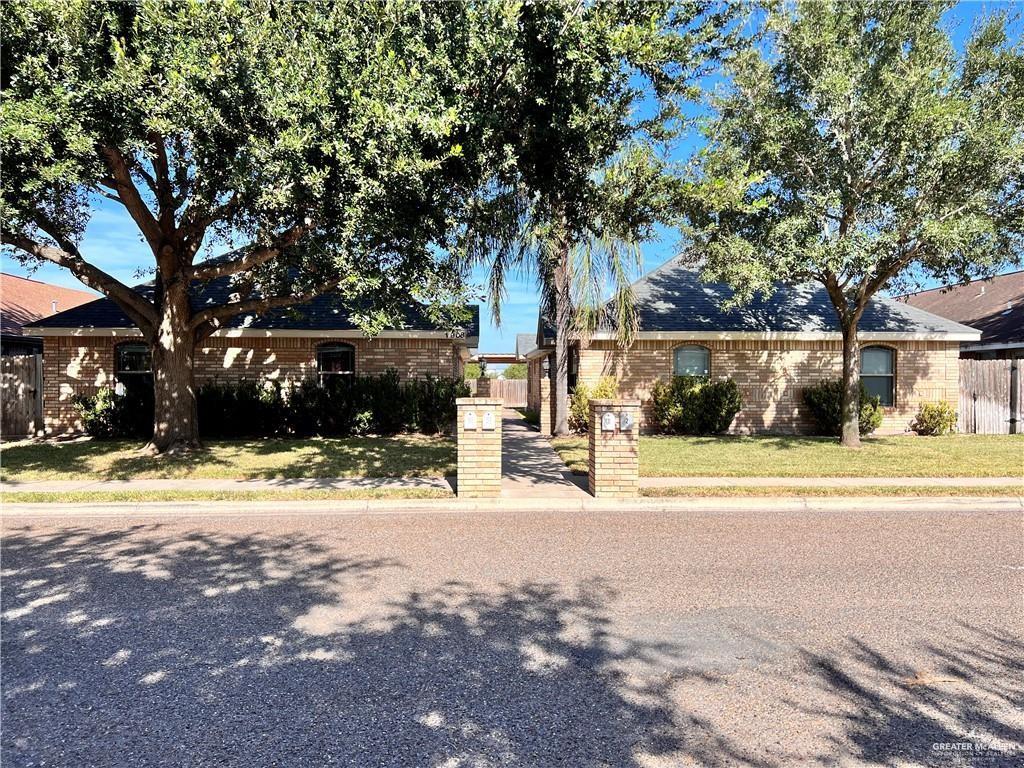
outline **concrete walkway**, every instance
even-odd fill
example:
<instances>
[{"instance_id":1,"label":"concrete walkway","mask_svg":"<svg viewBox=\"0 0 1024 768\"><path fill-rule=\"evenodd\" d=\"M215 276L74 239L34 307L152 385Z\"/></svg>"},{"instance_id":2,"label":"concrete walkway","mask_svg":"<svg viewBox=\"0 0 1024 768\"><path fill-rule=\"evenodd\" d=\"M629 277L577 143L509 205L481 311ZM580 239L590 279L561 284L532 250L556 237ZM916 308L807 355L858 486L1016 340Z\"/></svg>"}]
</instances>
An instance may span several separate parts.
<instances>
[{"instance_id":1,"label":"concrete walkway","mask_svg":"<svg viewBox=\"0 0 1024 768\"><path fill-rule=\"evenodd\" d=\"M549 440L536 431L514 410L506 408L503 414L502 458L502 496L506 498L525 498L570 499L588 495L586 489L587 477L573 475L551 446Z\"/></svg>"}]
</instances>

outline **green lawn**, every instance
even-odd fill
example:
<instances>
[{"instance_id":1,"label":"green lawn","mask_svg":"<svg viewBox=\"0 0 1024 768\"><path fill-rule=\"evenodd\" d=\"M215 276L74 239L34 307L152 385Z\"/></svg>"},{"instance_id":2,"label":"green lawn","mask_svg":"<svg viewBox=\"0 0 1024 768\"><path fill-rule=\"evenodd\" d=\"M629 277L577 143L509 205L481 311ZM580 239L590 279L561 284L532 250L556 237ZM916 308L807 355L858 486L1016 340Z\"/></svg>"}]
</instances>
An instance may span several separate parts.
<instances>
[{"instance_id":1,"label":"green lawn","mask_svg":"<svg viewBox=\"0 0 1024 768\"><path fill-rule=\"evenodd\" d=\"M690 437L646 436L640 438L640 472L642 476L815 477L1024 477L1024 435L954 435L928 438L903 436L866 438L860 451L842 448L836 440L825 438L778 436L739 437ZM587 443L585 438L560 438L552 441L555 448L574 472L585 473L587 466Z\"/></svg>"},{"instance_id":2,"label":"green lawn","mask_svg":"<svg viewBox=\"0 0 1024 768\"><path fill-rule=\"evenodd\" d=\"M454 473L456 468L456 444L449 438L409 435L390 437L288 440L215 440L206 442L207 450L193 454L169 457L141 455L139 442L86 440L60 443L21 443L0 449L0 479L5 481L174 478L248 479L414 476L441 476Z\"/></svg>"}]
</instances>

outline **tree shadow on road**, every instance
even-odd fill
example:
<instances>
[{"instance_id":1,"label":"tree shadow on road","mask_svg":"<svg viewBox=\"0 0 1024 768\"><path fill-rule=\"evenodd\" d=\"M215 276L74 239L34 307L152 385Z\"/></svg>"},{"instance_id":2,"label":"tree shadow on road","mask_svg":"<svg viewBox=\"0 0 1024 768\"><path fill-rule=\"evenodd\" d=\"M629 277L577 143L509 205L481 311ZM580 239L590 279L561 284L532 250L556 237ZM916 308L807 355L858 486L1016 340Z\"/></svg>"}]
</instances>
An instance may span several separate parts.
<instances>
[{"instance_id":1,"label":"tree shadow on road","mask_svg":"<svg viewBox=\"0 0 1024 768\"><path fill-rule=\"evenodd\" d=\"M853 639L845 648L830 654L802 653L811 682L816 687L815 704L789 703L835 728L830 752L855 760L857 765L921 765L1020 766L1024 754L1024 641L1005 632L961 624L957 635L896 654L885 654L865 643Z\"/></svg>"},{"instance_id":2,"label":"tree shadow on road","mask_svg":"<svg viewBox=\"0 0 1024 768\"><path fill-rule=\"evenodd\" d=\"M691 673L636 675L635 668L672 652L671 646L612 641L606 612L614 593L601 581L582 582L570 591L551 584L524 583L488 589L454 581L417 591L408 587L409 572L398 561L331 554L313 538L291 535L233 536L200 532L181 535L147 524L104 533L72 528L50 535L23 528L6 532L3 550L3 765L228 765L475 766L510 765L630 766L661 757L707 765L735 764L733 746L694 715L682 727L669 699L669 689ZM692 743L682 734L699 731Z\"/></svg>"}]
</instances>

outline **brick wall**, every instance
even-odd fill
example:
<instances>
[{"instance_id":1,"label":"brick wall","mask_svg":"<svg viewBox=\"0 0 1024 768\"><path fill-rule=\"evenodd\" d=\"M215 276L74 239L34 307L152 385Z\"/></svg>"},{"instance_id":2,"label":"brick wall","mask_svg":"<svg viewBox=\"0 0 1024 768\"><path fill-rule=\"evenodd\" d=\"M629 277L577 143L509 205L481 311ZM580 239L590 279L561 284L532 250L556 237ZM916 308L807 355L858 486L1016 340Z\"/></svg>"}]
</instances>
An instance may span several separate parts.
<instances>
[{"instance_id":1,"label":"brick wall","mask_svg":"<svg viewBox=\"0 0 1024 768\"><path fill-rule=\"evenodd\" d=\"M403 339L381 338L367 339L220 337L208 338L195 353L195 373L197 386L209 381L232 382L244 379L268 378L291 385L315 374L316 349L320 344L340 341L354 345L357 374L379 374L390 368L395 368L403 379L429 374L462 378L463 364L452 342L442 339ZM115 344L139 339L93 337L49 336L44 338L44 419L47 435L82 430L70 401L75 393L91 394L100 387L113 385L114 351Z\"/></svg>"},{"instance_id":2,"label":"brick wall","mask_svg":"<svg viewBox=\"0 0 1024 768\"><path fill-rule=\"evenodd\" d=\"M597 498L631 498L638 495L639 475L638 419L640 404L639 400L605 399L591 399L589 404L588 451L588 491ZM610 413L612 427L609 431L603 428L603 417ZM619 417L626 413L630 419L630 425L624 431Z\"/></svg>"},{"instance_id":3,"label":"brick wall","mask_svg":"<svg viewBox=\"0 0 1024 768\"><path fill-rule=\"evenodd\" d=\"M502 421L502 399L475 397L457 399L457 492L459 497L474 498L493 498L499 496L501 491ZM467 424L467 414L471 415L471 423Z\"/></svg>"},{"instance_id":4,"label":"brick wall","mask_svg":"<svg viewBox=\"0 0 1024 768\"><path fill-rule=\"evenodd\" d=\"M609 341L594 341L580 353L579 381L594 384L601 376L610 375L618 379L618 396L641 399L642 405L642 422L645 426L651 412L650 390L658 379L672 377L673 351L678 345L701 344L711 350L711 375L713 379L734 378L743 394L743 408L736 418L731 431L741 433L768 431L786 433L813 431L813 424L801 399L804 387L826 378L838 378L841 374L842 350L840 341L774 341L760 340L672 341L638 340L626 351ZM896 387L894 408L887 408L879 433L901 433L906 431L921 402L944 399L955 405L959 397L959 344L955 342L925 341L900 341L883 344L896 350Z\"/></svg>"}]
</instances>

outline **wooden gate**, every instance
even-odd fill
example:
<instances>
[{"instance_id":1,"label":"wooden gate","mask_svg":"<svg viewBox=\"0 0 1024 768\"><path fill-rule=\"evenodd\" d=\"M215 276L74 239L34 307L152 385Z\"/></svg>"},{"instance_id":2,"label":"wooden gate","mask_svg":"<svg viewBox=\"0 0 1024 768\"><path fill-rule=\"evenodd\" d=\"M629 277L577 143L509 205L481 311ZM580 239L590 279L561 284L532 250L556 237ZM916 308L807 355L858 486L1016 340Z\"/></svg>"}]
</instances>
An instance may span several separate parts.
<instances>
[{"instance_id":1,"label":"wooden gate","mask_svg":"<svg viewBox=\"0 0 1024 768\"><path fill-rule=\"evenodd\" d=\"M42 355L27 355L25 356L0 356L0 427L0 431L4 436L15 437L31 436L42 430Z\"/></svg>"},{"instance_id":2,"label":"wooden gate","mask_svg":"<svg viewBox=\"0 0 1024 768\"><path fill-rule=\"evenodd\" d=\"M1018 369L1024 361L1016 360L990 360L960 359L960 375L959 431L963 433L986 434L1006 434L1022 432L1021 417L1021 404L1024 399L1024 380Z\"/></svg>"},{"instance_id":3,"label":"wooden gate","mask_svg":"<svg viewBox=\"0 0 1024 768\"><path fill-rule=\"evenodd\" d=\"M505 406L515 408L525 408L527 404L527 379L506 380L502 379L490 379L490 397L503 399ZM467 378L466 382L469 387L472 396L476 396L477 390L477 380Z\"/></svg>"}]
</instances>

